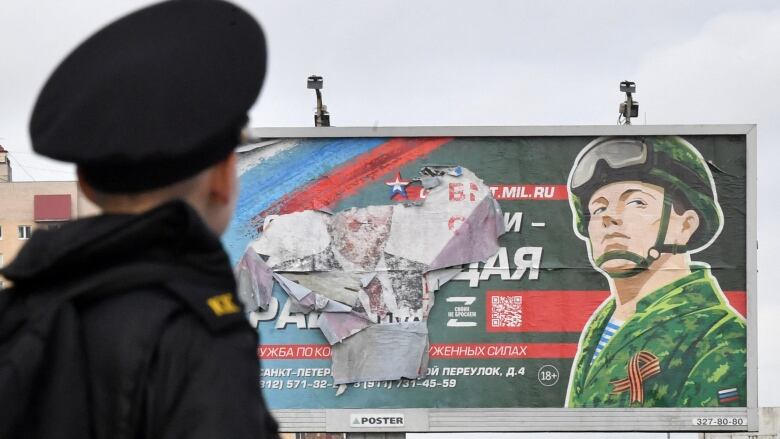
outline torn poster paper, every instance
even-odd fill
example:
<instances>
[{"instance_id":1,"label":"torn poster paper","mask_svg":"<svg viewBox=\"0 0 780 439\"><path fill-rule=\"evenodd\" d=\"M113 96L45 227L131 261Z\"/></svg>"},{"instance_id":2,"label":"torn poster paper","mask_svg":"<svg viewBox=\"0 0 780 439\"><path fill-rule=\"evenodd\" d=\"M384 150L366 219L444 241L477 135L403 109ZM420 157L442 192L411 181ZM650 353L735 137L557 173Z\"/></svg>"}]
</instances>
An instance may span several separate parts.
<instances>
[{"instance_id":1,"label":"torn poster paper","mask_svg":"<svg viewBox=\"0 0 780 439\"><path fill-rule=\"evenodd\" d=\"M257 309L267 310L272 296L273 278L273 274L271 270L255 251L248 249L235 269L235 273L237 281L237 294L240 300L242 301L247 312L259 310Z\"/></svg>"},{"instance_id":2,"label":"torn poster paper","mask_svg":"<svg viewBox=\"0 0 780 439\"><path fill-rule=\"evenodd\" d=\"M428 344L428 330L425 322L403 322L394 324L374 325L358 333L341 343L334 345L332 351L332 367L334 384L343 384L361 381L373 381L386 380L388 376L413 379L423 377L427 368ZM389 362L388 357L393 357Z\"/></svg>"},{"instance_id":3,"label":"torn poster paper","mask_svg":"<svg viewBox=\"0 0 780 439\"><path fill-rule=\"evenodd\" d=\"M354 208L335 213L311 210L267 218L260 238L251 243L251 248L264 257L274 276L290 297L297 309L322 311L319 325L329 342L334 345L333 375L343 382L399 379L403 377L417 377L427 360L427 329L422 331L433 303L434 292L459 272L461 264L484 261L499 251L498 238L505 230L502 214L488 187L473 172L461 167L426 167L423 202L418 205L397 204ZM381 349L372 340L382 334L405 340L395 351L403 350L403 358L394 356L392 361L379 361ZM364 352L365 361L356 366L339 353ZM422 184L422 179L414 179L415 183Z\"/></svg>"},{"instance_id":4,"label":"torn poster paper","mask_svg":"<svg viewBox=\"0 0 780 439\"><path fill-rule=\"evenodd\" d=\"M274 278L288 295L291 301L291 312L298 312L307 313L312 311L325 312L346 313L351 311L353 307L330 299L324 295L313 291L285 277L278 274L273 274Z\"/></svg>"},{"instance_id":5,"label":"torn poster paper","mask_svg":"<svg viewBox=\"0 0 780 439\"><path fill-rule=\"evenodd\" d=\"M318 322L321 331L331 345L334 345L372 325L372 324L363 314L354 312L337 314L328 312L321 313Z\"/></svg>"}]
</instances>

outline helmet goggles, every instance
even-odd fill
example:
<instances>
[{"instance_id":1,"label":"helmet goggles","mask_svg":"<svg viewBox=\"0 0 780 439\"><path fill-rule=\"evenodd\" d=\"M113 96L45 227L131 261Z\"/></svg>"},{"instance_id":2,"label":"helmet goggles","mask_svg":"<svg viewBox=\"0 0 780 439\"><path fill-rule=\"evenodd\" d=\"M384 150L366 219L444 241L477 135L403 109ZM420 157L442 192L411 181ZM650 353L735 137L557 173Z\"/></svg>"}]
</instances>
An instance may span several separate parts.
<instances>
[{"instance_id":1,"label":"helmet goggles","mask_svg":"<svg viewBox=\"0 0 780 439\"><path fill-rule=\"evenodd\" d=\"M571 188L576 190L590 182L596 172L599 162L604 161L611 169L616 170L646 164L650 155L647 144L641 140L620 138L608 140L594 146L581 157L571 177Z\"/></svg>"}]
</instances>

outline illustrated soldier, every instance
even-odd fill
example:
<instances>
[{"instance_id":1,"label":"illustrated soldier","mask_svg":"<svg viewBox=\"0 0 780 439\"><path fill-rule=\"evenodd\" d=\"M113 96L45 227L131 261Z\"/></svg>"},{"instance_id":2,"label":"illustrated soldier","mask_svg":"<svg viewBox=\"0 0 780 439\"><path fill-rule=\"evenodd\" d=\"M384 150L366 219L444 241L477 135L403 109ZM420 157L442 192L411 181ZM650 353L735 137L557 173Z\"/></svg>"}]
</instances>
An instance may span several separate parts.
<instances>
[{"instance_id":1,"label":"illustrated soldier","mask_svg":"<svg viewBox=\"0 0 780 439\"><path fill-rule=\"evenodd\" d=\"M568 407L671 407L746 406L746 322L729 304L706 264L691 262L690 254L707 248L722 230L723 218L712 176L700 153L689 142L675 136L641 138L604 137L594 140L583 149L573 165L568 184L575 234L586 242L591 264L608 278L612 295L594 312L581 336L569 383L567 402Z\"/></svg>"},{"instance_id":2,"label":"illustrated soldier","mask_svg":"<svg viewBox=\"0 0 780 439\"><path fill-rule=\"evenodd\" d=\"M1 271L14 285L2 293L3 332L23 309L29 311L27 322L40 330L35 334L45 347L41 370L23 370L13 384L33 375L34 388L21 391L15 404L0 395L3 437L46 438L277 438L277 426L264 404L258 385L257 334L248 324L234 292L236 288L231 266L219 238L230 222L237 195L235 147L240 143L249 110L259 94L266 69L265 40L260 26L246 11L220 0L180 0L155 4L119 19L87 39L58 66L39 95L29 126L34 150L46 157L76 163L80 188L104 213L65 224L59 230L38 230L13 262ZM10 351L0 350L1 360L30 361L30 356L19 359L19 352L36 352L30 339L23 339ZM2 387L6 396L15 388Z\"/></svg>"}]
</instances>

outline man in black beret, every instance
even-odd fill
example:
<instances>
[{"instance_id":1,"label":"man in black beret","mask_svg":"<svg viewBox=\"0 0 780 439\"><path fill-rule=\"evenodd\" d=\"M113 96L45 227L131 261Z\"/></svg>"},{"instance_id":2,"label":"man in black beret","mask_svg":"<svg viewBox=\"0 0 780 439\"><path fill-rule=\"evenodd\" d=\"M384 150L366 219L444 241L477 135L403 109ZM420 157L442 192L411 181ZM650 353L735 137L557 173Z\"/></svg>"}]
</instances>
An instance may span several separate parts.
<instances>
[{"instance_id":1,"label":"man in black beret","mask_svg":"<svg viewBox=\"0 0 780 439\"><path fill-rule=\"evenodd\" d=\"M31 390L20 377L18 404L4 403L0 432L10 437L41 438L276 438L276 424L264 405L258 385L257 333L249 327L235 293L235 283L229 261L218 238L230 221L237 194L234 148L240 141L248 113L260 90L266 69L265 41L259 24L242 9L220 0L176 0L156 4L119 19L87 39L58 66L42 90L31 117L30 130L34 150L44 156L76 163L81 190L104 211L100 216L78 220L53 231L37 231L12 264L1 271L14 285L4 295L0 308L6 324L23 308L44 342L45 361L36 366ZM16 360L13 354L0 350L0 355Z\"/></svg>"}]
</instances>

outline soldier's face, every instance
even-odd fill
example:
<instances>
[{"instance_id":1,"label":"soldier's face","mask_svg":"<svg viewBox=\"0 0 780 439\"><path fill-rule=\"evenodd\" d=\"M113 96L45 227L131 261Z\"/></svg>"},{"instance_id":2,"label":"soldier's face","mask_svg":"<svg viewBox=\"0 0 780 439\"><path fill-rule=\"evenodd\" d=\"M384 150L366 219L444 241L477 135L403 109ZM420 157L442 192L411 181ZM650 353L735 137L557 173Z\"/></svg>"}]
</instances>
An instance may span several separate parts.
<instances>
[{"instance_id":1,"label":"soldier's face","mask_svg":"<svg viewBox=\"0 0 780 439\"><path fill-rule=\"evenodd\" d=\"M646 257L649 249L655 244L661 220L664 197L664 189L659 186L636 181L610 183L595 192L589 201L588 208L591 215L588 228L594 260L611 251L623 251ZM601 268L609 273L630 269L636 265L632 262L622 259L612 259L603 263Z\"/></svg>"}]
</instances>

